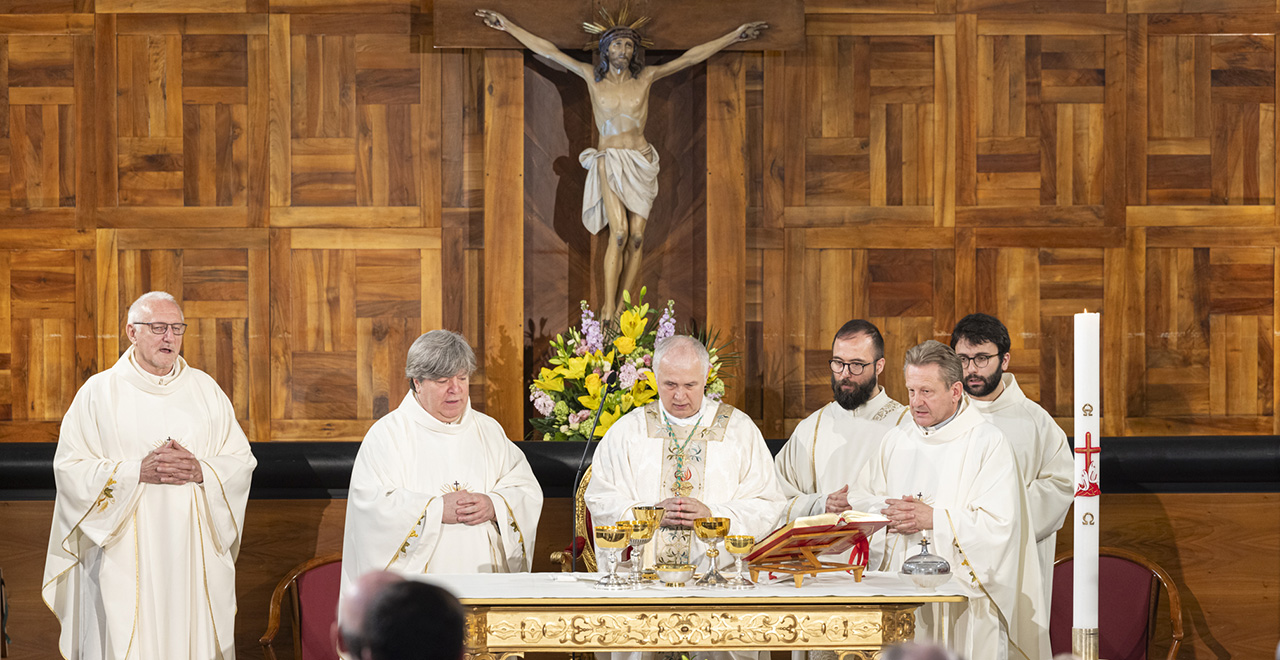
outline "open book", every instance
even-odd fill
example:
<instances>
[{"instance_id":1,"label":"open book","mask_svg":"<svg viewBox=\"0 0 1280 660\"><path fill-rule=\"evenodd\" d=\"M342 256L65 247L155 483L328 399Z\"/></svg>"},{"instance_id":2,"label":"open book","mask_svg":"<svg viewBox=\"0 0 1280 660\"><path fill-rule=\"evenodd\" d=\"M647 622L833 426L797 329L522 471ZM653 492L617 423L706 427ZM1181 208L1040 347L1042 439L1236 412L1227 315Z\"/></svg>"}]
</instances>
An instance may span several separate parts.
<instances>
[{"instance_id":1,"label":"open book","mask_svg":"<svg viewBox=\"0 0 1280 660\"><path fill-rule=\"evenodd\" d=\"M789 573L794 576L796 585L800 586L803 576L833 571L853 571L856 580L860 580L868 559L869 539L875 532L889 525L889 520L882 515L851 511L840 514L824 514L799 518L775 531L757 544L747 558L753 577L761 571ZM824 561L819 556L836 554L850 551L849 560L840 562Z\"/></svg>"}]
</instances>

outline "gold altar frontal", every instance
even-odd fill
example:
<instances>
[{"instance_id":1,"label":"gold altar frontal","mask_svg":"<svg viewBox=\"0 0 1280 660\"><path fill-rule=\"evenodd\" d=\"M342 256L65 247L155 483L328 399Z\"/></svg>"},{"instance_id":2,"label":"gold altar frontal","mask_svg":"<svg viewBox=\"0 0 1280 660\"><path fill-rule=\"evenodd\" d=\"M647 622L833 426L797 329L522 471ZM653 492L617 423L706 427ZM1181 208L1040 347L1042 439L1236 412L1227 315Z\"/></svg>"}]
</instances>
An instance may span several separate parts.
<instances>
[{"instance_id":1,"label":"gold altar frontal","mask_svg":"<svg viewBox=\"0 0 1280 660\"><path fill-rule=\"evenodd\" d=\"M882 647L915 638L915 612L921 605L961 603L965 597L947 592L930 593L903 587L876 590L875 584L855 583L850 576L838 595L817 585L796 589L788 579L783 590L774 585L748 592L673 590L654 588L631 592L613 592L607 597L582 597L590 584L545 581L538 596L515 595L525 589L513 588L506 597L473 587L475 577L528 581L546 573L502 576L428 576L424 578L452 589L466 608L468 659L499 660L526 652L673 651L694 655L694 651L763 650L837 650L846 658L879 658Z\"/></svg>"}]
</instances>

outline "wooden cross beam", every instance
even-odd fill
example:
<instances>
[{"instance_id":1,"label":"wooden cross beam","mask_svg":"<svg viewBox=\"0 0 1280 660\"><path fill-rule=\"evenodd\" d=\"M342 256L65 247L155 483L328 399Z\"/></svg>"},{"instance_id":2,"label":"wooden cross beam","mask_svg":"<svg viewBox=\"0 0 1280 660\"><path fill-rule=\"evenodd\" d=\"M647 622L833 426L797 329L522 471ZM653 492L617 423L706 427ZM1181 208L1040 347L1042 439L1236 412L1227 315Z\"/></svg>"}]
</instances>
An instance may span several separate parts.
<instances>
[{"instance_id":1,"label":"wooden cross beam","mask_svg":"<svg viewBox=\"0 0 1280 660\"><path fill-rule=\"evenodd\" d=\"M730 45L727 50L802 50L804 46L804 0L632 0L632 12L652 16L651 22L642 29L643 36L653 42L652 50L683 50L719 37L748 21L765 21L769 26L759 39ZM434 45L438 48L484 48L513 49L522 47L509 35L487 27L474 13L480 8L496 10L532 33L550 40L567 53L579 52L592 37L581 30L583 22L600 20L597 10L602 0L435 0L433 10ZM604 0L606 8L616 16L620 0Z\"/></svg>"}]
</instances>

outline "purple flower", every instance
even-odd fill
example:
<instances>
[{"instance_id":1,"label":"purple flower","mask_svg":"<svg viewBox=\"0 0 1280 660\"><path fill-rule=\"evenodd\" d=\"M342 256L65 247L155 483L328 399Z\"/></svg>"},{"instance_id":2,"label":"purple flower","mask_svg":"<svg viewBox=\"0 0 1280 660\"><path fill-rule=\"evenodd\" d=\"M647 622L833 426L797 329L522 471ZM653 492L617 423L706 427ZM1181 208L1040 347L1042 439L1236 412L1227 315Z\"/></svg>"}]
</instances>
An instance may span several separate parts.
<instances>
[{"instance_id":1,"label":"purple flower","mask_svg":"<svg viewBox=\"0 0 1280 660\"><path fill-rule=\"evenodd\" d=\"M581 321L583 341L575 352L579 355L602 350L604 342L604 338L600 322L595 319L595 315L588 307L584 300L582 306L582 321Z\"/></svg>"},{"instance_id":2,"label":"purple flower","mask_svg":"<svg viewBox=\"0 0 1280 660\"><path fill-rule=\"evenodd\" d=\"M674 301L669 301L667 306L662 316L659 321L656 333L656 341L660 341L674 335L675 331Z\"/></svg>"},{"instance_id":3,"label":"purple flower","mask_svg":"<svg viewBox=\"0 0 1280 660\"><path fill-rule=\"evenodd\" d=\"M622 390L630 390L635 384L639 375L635 366L631 362L627 362L619 369L619 383Z\"/></svg>"},{"instance_id":4,"label":"purple flower","mask_svg":"<svg viewBox=\"0 0 1280 660\"><path fill-rule=\"evenodd\" d=\"M539 390L531 394L531 400L539 413L546 417L550 417L554 409L555 403L547 393Z\"/></svg>"}]
</instances>

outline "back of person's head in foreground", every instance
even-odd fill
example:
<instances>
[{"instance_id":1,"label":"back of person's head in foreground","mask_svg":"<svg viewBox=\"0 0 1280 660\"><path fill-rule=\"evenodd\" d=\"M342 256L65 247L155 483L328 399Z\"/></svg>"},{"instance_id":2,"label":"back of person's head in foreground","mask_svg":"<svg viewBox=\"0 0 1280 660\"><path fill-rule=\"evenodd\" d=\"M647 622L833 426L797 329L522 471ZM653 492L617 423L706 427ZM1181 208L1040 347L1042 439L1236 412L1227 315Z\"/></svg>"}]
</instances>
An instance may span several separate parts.
<instances>
[{"instance_id":1,"label":"back of person's head in foreground","mask_svg":"<svg viewBox=\"0 0 1280 660\"><path fill-rule=\"evenodd\" d=\"M342 658L361 658L366 646L364 626L367 611L381 591L389 585L404 582L404 577L397 573L386 571L370 571L363 574L349 584L343 594L332 631L334 645Z\"/></svg>"},{"instance_id":2,"label":"back of person's head in foreground","mask_svg":"<svg viewBox=\"0 0 1280 660\"><path fill-rule=\"evenodd\" d=\"M893 646L885 650L882 656L882 660L959 660L958 656L942 647L937 645L909 642Z\"/></svg>"},{"instance_id":3,"label":"back of person's head in foreground","mask_svg":"<svg viewBox=\"0 0 1280 660\"><path fill-rule=\"evenodd\" d=\"M387 586L379 591L366 611L364 620L365 646L363 660L460 660L464 653L465 624L463 608L457 598L443 588L418 581L405 581Z\"/></svg>"}]
</instances>

